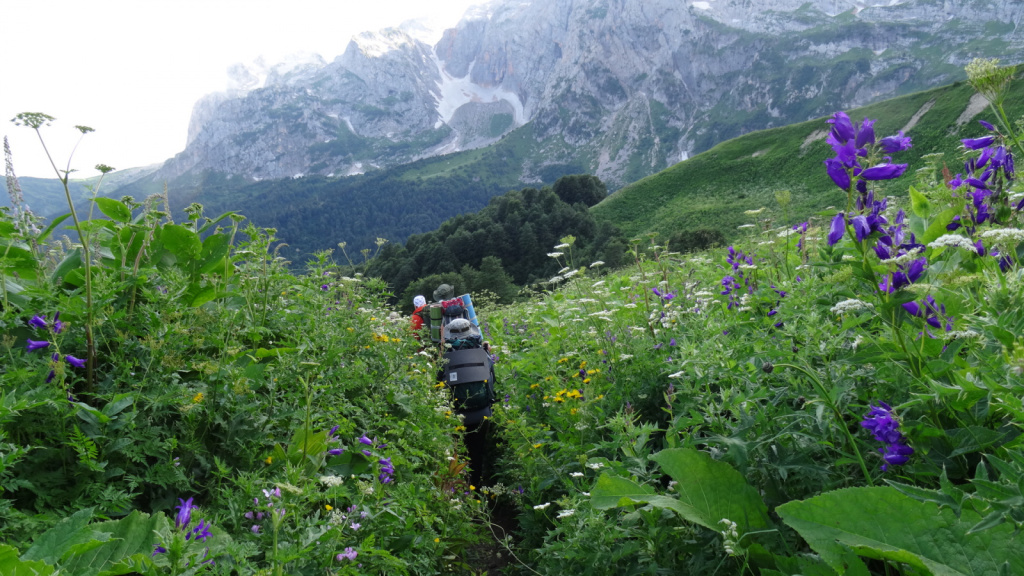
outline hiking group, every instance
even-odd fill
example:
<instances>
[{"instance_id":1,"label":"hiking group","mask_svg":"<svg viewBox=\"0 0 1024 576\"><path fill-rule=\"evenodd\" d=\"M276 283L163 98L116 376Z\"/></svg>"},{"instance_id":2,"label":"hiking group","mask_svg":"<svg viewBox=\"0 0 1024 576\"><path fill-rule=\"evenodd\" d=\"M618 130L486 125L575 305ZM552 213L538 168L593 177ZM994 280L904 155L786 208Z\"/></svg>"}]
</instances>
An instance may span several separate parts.
<instances>
[{"instance_id":1,"label":"hiking group","mask_svg":"<svg viewBox=\"0 0 1024 576\"><path fill-rule=\"evenodd\" d=\"M433 294L434 303L428 304L424 296L416 296L413 301L415 309L411 321L411 327L417 338L421 338L425 328L429 329L430 341L441 354L442 366L437 375L438 382L443 383L449 392L452 409L465 428L463 440L469 459L471 485L484 486L492 412L491 406L496 401L494 363L488 342L483 341L475 311L469 293L455 298L453 286L442 284Z\"/></svg>"}]
</instances>

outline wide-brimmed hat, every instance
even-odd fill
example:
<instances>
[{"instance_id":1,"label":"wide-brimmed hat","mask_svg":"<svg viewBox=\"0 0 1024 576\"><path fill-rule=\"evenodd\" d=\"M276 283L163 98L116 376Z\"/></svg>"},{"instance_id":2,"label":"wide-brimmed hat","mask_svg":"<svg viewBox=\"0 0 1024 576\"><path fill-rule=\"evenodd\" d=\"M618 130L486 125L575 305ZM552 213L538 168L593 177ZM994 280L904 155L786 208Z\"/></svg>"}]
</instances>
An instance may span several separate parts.
<instances>
[{"instance_id":1,"label":"wide-brimmed hat","mask_svg":"<svg viewBox=\"0 0 1024 576\"><path fill-rule=\"evenodd\" d=\"M451 300L454 296L454 287L448 284L442 284L434 291L433 296L434 300L439 302L445 300Z\"/></svg>"}]
</instances>

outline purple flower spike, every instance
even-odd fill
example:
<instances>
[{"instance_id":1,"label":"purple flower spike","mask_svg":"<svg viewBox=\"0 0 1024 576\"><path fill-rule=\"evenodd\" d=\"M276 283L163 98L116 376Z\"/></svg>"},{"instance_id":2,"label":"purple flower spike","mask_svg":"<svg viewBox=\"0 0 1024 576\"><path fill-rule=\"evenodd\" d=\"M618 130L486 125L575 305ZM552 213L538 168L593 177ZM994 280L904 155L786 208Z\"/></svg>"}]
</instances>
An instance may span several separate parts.
<instances>
[{"instance_id":1,"label":"purple flower spike","mask_svg":"<svg viewBox=\"0 0 1024 576\"><path fill-rule=\"evenodd\" d=\"M345 450L344 448L335 448L328 450L328 454L332 456L337 456L343 454Z\"/></svg>"},{"instance_id":2,"label":"purple flower spike","mask_svg":"<svg viewBox=\"0 0 1024 576\"><path fill-rule=\"evenodd\" d=\"M882 455L884 463L881 467L883 471L887 470L889 465L901 465L907 462L914 451L907 443L905 438L899 429L900 424L897 418L893 413L891 407L884 402L880 402L878 406L872 406L860 425L871 432L876 440L886 445L878 450Z\"/></svg>"},{"instance_id":3,"label":"purple flower spike","mask_svg":"<svg viewBox=\"0 0 1024 576\"><path fill-rule=\"evenodd\" d=\"M833 114L834 115L827 122L832 125L831 134L840 142L845 143L855 138L856 134L853 124L849 117L845 112L840 111Z\"/></svg>"},{"instance_id":4,"label":"purple flower spike","mask_svg":"<svg viewBox=\"0 0 1024 576\"><path fill-rule=\"evenodd\" d=\"M829 246L834 246L842 237L845 231L845 216L841 211L832 220L829 233L827 239Z\"/></svg>"},{"instance_id":5,"label":"purple flower spike","mask_svg":"<svg viewBox=\"0 0 1024 576\"><path fill-rule=\"evenodd\" d=\"M77 358L71 355L66 355L65 360L71 365L77 368L84 368L86 364L86 360Z\"/></svg>"},{"instance_id":6,"label":"purple flower spike","mask_svg":"<svg viewBox=\"0 0 1024 576\"><path fill-rule=\"evenodd\" d=\"M34 315L28 322L29 326L39 329L45 329L48 327L47 322L44 315Z\"/></svg>"},{"instance_id":7,"label":"purple flower spike","mask_svg":"<svg viewBox=\"0 0 1024 576\"><path fill-rule=\"evenodd\" d=\"M851 218L850 222L854 229L857 241L860 242L864 241L871 233L871 227L866 216L859 215Z\"/></svg>"},{"instance_id":8,"label":"purple flower spike","mask_svg":"<svg viewBox=\"0 0 1024 576\"><path fill-rule=\"evenodd\" d=\"M848 190L851 184L851 179L846 167L839 159L835 158L825 159L826 171L829 176L838 187L844 190Z\"/></svg>"},{"instance_id":9,"label":"purple flower spike","mask_svg":"<svg viewBox=\"0 0 1024 576\"><path fill-rule=\"evenodd\" d=\"M980 124L988 130L990 131L994 131L996 130L994 126L990 123L984 120L979 120L979 124Z\"/></svg>"},{"instance_id":10,"label":"purple flower spike","mask_svg":"<svg viewBox=\"0 0 1024 576\"><path fill-rule=\"evenodd\" d=\"M889 136L881 139L879 143L882 150L887 153L894 153L908 150L912 147L911 138L904 135L902 129L897 135Z\"/></svg>"},{"instance_id":11,"label":"purple flower spike","mask_svg":"<svg viewBox=\"0 0 1024 576\"><path fill-rule=\"evenodd\" d=\"M908 164L882 164L864 170L860 175L862 179L872 181L895 179L903 175L907 168Z\"/></svg>"},{"instance_id":12,"label":"purple flower spike","mask_svg":"<svg viewBox=\"0 0 1024 576\"><path fill-rule=\"evenodd\" d=\"M373 445L373 441L364 434L364 435L359 438L358 441L363 444L368 446L372 446Z\"/></svg>"},{"instance_id":13,"label":"purple flower spike","mask_svg":"<svg viewBox=\"0 0 1024 576\"><path fill-rule=\"evenodd\" d=\"M873 126L876 121L865 118L861 124L856 137L856 144L857 148L862 148L870 144L875 144L875 134Z\"/></svg>"},{"instance_id":14,"label":"purple flower spike","mask_svg":"<svg viewBox=\"0 0 1024 576\"><path fill-rule=\"evenodd\" d=\"M971 150L978 150L987 147L993 143L996 137L993 135L987 135L982 137L970 139L962 139L961 141L964 147Z\"/></svg>"},{"instance_id":15,"label":"purple flower spike","mask_svg":"<svg viewBox=\"0 0 1024 576\"><path fill-rule=\"evenodd\" d=\"M175 518L175 527L180 530L184 530L189 524L191 520L191 514L193 507L193 498L190 497L188 500L179 499L179 506L175 506L178 512Z\"/></svg>"},{"instance_id":16,"label":"purple flower spike","mask_svg":"<svg viewBox=\"0 0 1024 576\"><path fill-rule=\"evenodd\" d=\"M27 338L27 351L31 352L37 350L46 348L50 346L50 341L35 341Z\"/></svg>"}]
</instances>

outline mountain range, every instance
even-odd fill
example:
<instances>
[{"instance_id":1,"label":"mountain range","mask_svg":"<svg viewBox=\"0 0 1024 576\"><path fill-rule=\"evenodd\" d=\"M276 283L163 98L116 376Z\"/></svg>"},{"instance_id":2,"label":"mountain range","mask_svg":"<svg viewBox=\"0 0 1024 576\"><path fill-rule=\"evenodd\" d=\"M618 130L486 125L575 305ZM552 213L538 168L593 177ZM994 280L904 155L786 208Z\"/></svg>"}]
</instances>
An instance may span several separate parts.
<instances>
[{"instance_id":1,"label":"mountain range","mask_svg":"<svg viewBox=\"0 0 1024 576\"><path fill-rule=\"evenodd\" d=\"M321 237L319 247L332 247L341 239L365 248L380 234L397 241L434 228L447 217L481 208L491 196L516 187L549 183L567 173L596 173L613 191L741 134L825 116L831 112L962 80L964 65L977 57L998 57L1005 63L1024 62L1024 4L1015 0L682 0L498 0L469 12L432 47L400 28L361 34L333 62L314 56L259 69L233 67L231 90L202 98L194 107L186 149L156 169L139 171L111 193L150 194L168 187L174 209L193 201L246 213L259 225L276 226L287 241L311 216L336 222L342 237ZM349 218L375 218L391 223L377 233L364 224L358 233L344 229ZM419 203L394 200L398 189L429 199L429 215ZM357 190L366 208L356 216L346 206ZM277 212L290 212L289 225L273 220ZM262 222L251 215L253 203L261 204ZM445 197L447 178L460 178ZM318 191L305 192L304 180Z\"/></svg>"}]
</instances>

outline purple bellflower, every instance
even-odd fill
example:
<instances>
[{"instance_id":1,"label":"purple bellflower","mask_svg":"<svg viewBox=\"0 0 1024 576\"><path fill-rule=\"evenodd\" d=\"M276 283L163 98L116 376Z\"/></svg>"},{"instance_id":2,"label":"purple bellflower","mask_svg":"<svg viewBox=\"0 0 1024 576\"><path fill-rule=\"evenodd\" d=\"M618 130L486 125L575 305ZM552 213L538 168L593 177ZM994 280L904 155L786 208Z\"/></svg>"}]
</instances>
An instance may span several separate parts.
<instances>
[{"instance_id":1,"label":"purple bellflower","mask_svg":"<svg viewBox=\"0 0 1024 576\"><path fill-rule=\"evenodd\" d=\"M50 346L50 341L38 341L27 339L27 346L26 344L27 351L31 352L37 350L46 348Z\"/></svg>"},{"instance_id":2,"label":"purple bellflower","mask_svg":"<svg viewBox=\"0 0 1024 576\"><path fill-rule=\"evenodd\" d=\"M869 412L861 422L861 426L871 432L876 440L884 443L884 447L877 449L882 456L884 462L881 468L885 472L890 465L902 465L909 461L909 458L914 452L899 429L900 424L898 418L894 415L891 407L884 402L879 402L879 406L870 406Z\"/></svg>"}]
</instances>

